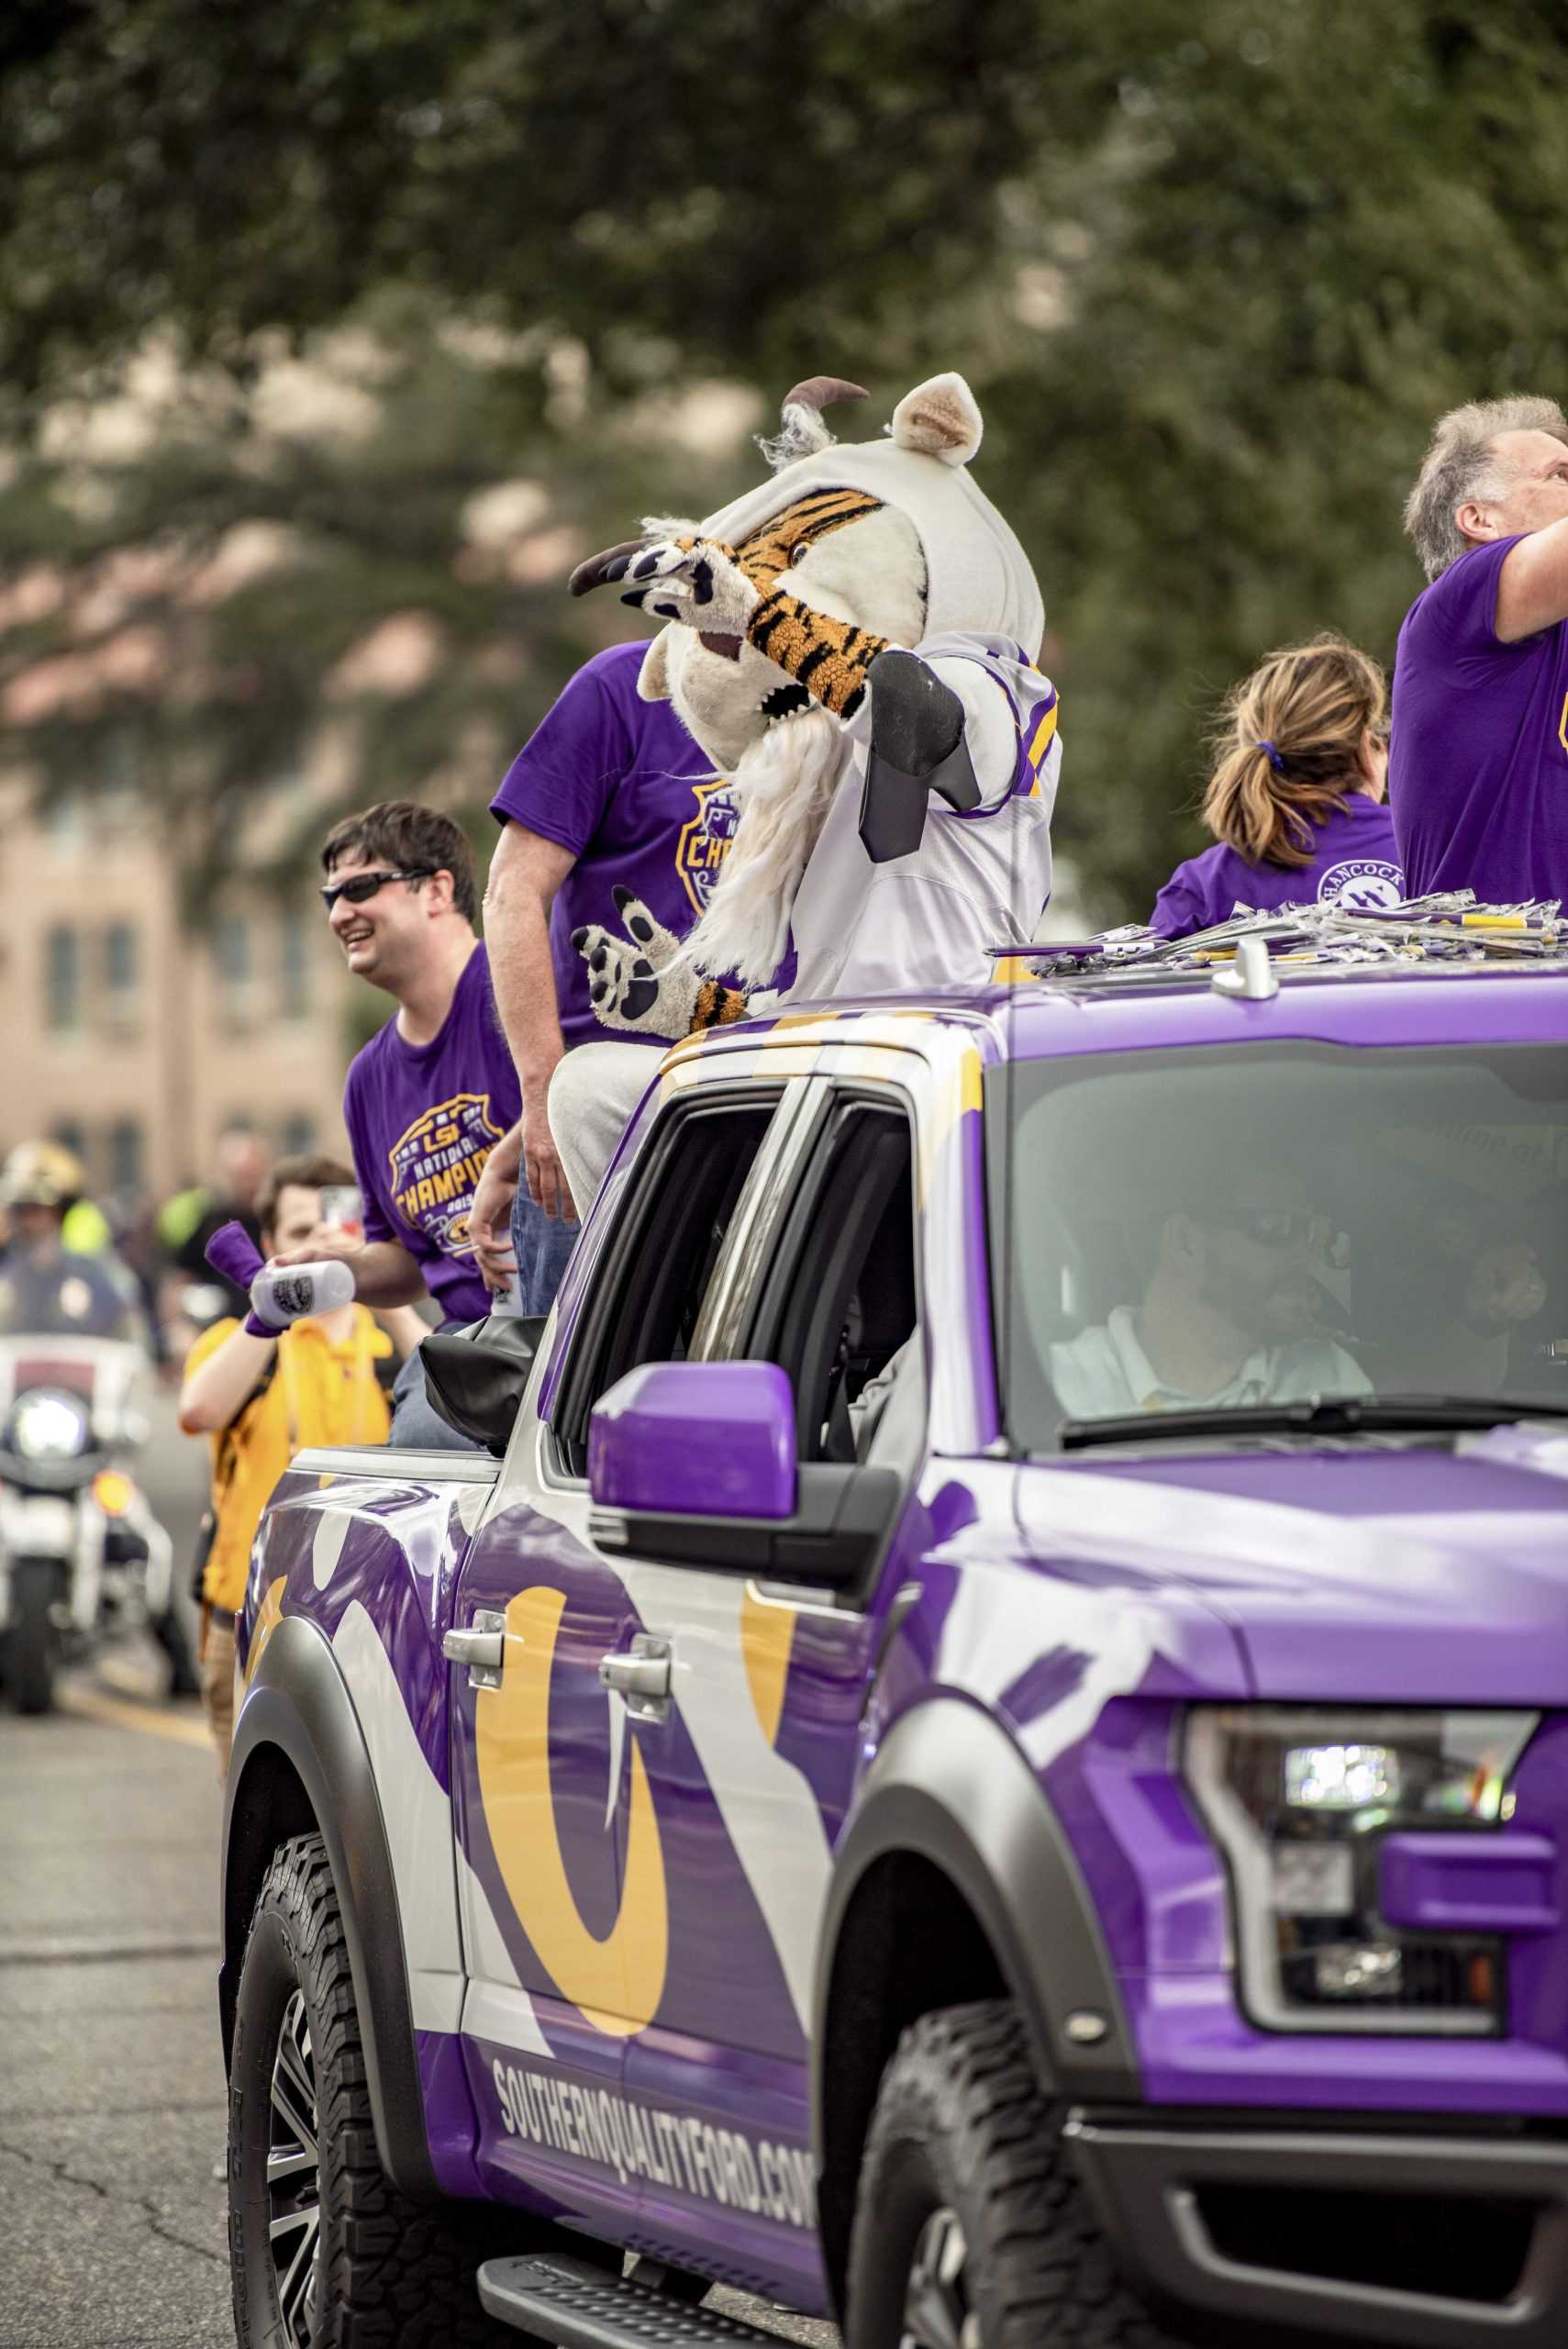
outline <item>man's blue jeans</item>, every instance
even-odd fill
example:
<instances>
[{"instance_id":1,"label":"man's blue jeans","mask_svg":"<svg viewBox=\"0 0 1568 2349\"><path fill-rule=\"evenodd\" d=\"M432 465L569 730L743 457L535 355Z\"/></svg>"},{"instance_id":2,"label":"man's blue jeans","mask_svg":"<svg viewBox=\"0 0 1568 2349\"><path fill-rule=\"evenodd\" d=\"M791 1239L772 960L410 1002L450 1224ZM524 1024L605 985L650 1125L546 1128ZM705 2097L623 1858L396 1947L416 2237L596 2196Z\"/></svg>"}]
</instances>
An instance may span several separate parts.
<instances>
[{"instance_id":1,"label":"man's blue jeans","mask_svg":"<svg viewBox=\"0 0 1568 2349\"><path fill-rule=\"evenodd\" d=\"M479 1445L447 1424L430 1403L425 1383L420 1347L416 1347L400 1367L392 1392L392 1420L387 1443L405 1448L444 1451L449 1449L479 1450ZM462 1326L450 1319L440 1325L443 1330Z\"/></svg>"},{"instance_id":2,"label":"man's blue jeans","mask_svg":"<svg viewBox=\"0 0 1568 2349\"><path fill-rule=\"evenodd\" d=\"M520 1183L512 1213L511 1235L517 1257L519 1313L542 1316L550 1311L580 1227L548 1217ZM433 1449L479 1449L441 1419L428 1398L417 1348L401 1367L392 1393L393 1421L388 1442L402 1446ZM444 1328L460 1326L449 1320Z\"/></svg>"},{"instance_id":3,"label":"man's blue jeans","mask_svg":"<svg viewBox=\"0 0 1568 2349\"><path fill-rule=\"evenodd\" d=\"M513 1206L510 1232L517 1262L517 1309L523 1316L541 1316L550 1311L581 1227L550 1216L534 1201L524 1180L520 1180Z\"/></svg>"}]
</instances>

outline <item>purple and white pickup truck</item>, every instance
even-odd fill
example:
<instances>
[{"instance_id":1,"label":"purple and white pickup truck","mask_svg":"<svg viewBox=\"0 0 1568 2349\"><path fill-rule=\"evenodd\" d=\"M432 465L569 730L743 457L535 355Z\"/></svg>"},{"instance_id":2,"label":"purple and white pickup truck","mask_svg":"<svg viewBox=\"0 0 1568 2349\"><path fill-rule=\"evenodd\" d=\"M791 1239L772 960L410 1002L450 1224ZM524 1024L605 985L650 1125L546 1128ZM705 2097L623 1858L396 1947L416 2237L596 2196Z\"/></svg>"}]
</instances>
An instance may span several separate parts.
<instances>
[{"instance_id":1,"label":"purple and white pickup truck","mask_svg":"<svg viewBox=\"0 0 1568 2349\"><path fill-rule=\"evenodd\" d=\"M1562 2349L1568 2326L1568 964L1308 970L1266 985L1138 969L798 1017L695 1039L665 1059L592 1210L550 1320L467 1349L456 1409L487 1450L302 1453L266 1511L252 1559L226 1826L221 2009L231 2077L229 2177L236 2325L246 2349L540 2340L595 2348L775 2337L700 2303L715 2282L840 2323L850 2349L1151 2349L1173 2340Z\"/></svg>"}]
</instances>

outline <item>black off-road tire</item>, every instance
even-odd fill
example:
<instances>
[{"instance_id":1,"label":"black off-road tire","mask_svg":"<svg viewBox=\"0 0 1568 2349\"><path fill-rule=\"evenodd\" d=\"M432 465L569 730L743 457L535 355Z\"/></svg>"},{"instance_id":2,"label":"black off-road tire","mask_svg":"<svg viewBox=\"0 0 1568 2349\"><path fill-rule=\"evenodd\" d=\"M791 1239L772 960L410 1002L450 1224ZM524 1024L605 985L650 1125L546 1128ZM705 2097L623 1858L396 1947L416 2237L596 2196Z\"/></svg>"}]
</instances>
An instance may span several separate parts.
<instances>
[{"instance_id":1,"label":"black off-road tire","mask_svg":"<svg viewBox=\"0 0 1568 2349\"><path fill-rule=\"evenodd\" d=\"M1012 2001L1002 1998L937 2010L906 2030L883 2080L863 2159L850 2256L844 2349L900 2349L917 2252L940 2241L950 2213L964 2257L954 2277L957 2337L984 2349L1173 2349L1177 2337L1163 2330L1118 2277L1098 2223L1059 2137L1060 2119L1037 2083L1023 2024Z\"/></svg>"},{"instance_id":2,"label":"black off-road tire","mask_svg":"<svg viewBox=\"0 0 1568 2349\"><path fill-rule=\"evenodd\" d=\"M499 2250L524 2250L528 2222L520 2218L504 2239L505 2214L485 2204L415 2202L390 2185L376 2153L361 2041L338 1898L323 1840L314 1835L295 1837L274 1853L253 1909L239 1987L229 2087L228 2154L229 2238L234 2318L239 2349L297 2349L299 2335L285 2329L269 2239L267 2155L271 2141L273 2069L294 1995L300 1993L314 2067L320 2213L314 2299L309 2312L311 2349L516 2349L516 2331L496 2325L481 2308L473 2280L478 2264Z\"/></svg>"},{"instance_id":3,"label":"black off-road tire","mask_svg":"<svg viewBox=\"0 0 1568 2349\"><path fill-rule=\"evenodd\" d=\"M62 1572L53 1559L19 1557L13 1563L11 1593L12 1622L6 1638L5 1678L17 1712L26 1715L43 1715L52 1710L60 1643L50 1609L62 1589Z\"/></svg>"}]
</instances>

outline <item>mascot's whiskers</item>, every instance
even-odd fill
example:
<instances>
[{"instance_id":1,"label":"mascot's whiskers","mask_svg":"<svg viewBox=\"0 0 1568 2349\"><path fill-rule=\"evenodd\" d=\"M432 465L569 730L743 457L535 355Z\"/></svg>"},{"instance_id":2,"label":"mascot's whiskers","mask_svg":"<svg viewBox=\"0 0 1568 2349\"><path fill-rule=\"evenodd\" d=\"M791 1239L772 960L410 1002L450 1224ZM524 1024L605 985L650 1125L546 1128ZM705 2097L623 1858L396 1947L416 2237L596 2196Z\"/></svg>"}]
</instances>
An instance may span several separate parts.
<instances>
[{"instance_id":1,"label":"mascot's whiskers","mask_svg":"<svg viewBox=\"0 0 1568 2349\"><path fill-rule=\"evenodd\" d=\"M843 731L826 710L812 707L777 721L744 753L731 779L740 812L737 830L708 907L685 941L684 956L706 974L731 974L742 987L766 987L787 953L791 912L805 871L822 830L835 790L850 761Z\"/></svg>"}]
</instances>

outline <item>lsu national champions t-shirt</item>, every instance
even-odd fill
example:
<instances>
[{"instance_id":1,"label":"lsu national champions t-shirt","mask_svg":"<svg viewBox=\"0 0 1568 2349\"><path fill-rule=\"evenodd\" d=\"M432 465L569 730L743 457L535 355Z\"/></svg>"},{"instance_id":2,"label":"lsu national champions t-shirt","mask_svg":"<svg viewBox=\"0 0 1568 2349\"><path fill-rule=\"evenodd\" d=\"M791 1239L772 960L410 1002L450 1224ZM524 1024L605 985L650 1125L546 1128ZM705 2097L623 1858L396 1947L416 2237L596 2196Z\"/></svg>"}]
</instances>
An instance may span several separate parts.
<instances>
[{"instance_id":1,"label":"lsu national champions t-shirt","mask_svg":"<svg viewBox=\"0 0 1568 2349\"><path fill-rule=\"evenodd\" d=\"M412 1046L398 1034L395 1017L358 1053L348 1073L343 1112L363 1201L366 1241L397 1241L417 1258L429 1291L447 1318L471 1321L489 1312L489 1296L473 1258L467 1220L473 1194L492 1148L520 1115L520 1090L494 1001L486 950L479 943L462 970L445 1023L428 1045Z\"/></svg>"},{"instance_id":2,"label":"lsu national champions t-shirt","mask_svg":"<svg viewBox=\"0 0 1568 2349\"><path fill-rule=\"evenodd\" d=\"M550 941L562 1032L568 1048L611 1033L592 1014L587 967L571 940L577 928L598 923L617 937L626 932L613 893L617 885L639 898L673 936L684 937L706 907L736 829L739 811L732 788L687 730L668 701L642 701L636 687L647 644L637 642L614 647L594 657L573 677L513 763L491 805L498 820L511 820L572 852L578 860L558 892L551 912ZM652 1035L647 1041L664 1049L668 1040ZM617 1030L617 1041L636 1041Z\"/></svg>"}]
</instances>

